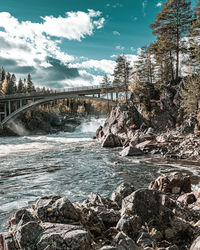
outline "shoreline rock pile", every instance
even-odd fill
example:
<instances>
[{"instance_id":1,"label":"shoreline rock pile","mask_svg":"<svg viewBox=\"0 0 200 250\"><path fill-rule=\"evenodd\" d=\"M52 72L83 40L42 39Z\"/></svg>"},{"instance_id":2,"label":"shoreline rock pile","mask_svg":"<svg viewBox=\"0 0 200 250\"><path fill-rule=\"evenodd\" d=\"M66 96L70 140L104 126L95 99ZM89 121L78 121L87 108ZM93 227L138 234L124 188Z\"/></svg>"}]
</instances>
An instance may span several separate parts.
<instances>
[{"instance_id":1,"label":"shoreline rock pile","mask_svg":"<svg viewBox=\"0 0 200 250\"><path fill-rule=\"evenodd\" d=\"M80 203L76 202L72 204L67 198L63 198L59 196L49 196L43 197L30 207L21 209L11 216L8 223L9 227L9 232L0 234L0 249L3 250L36 250L58 249L87 250L91 249L112 250L137 250L141 249L150 250L156 249L161 250L182 250L186 249L195 250L200 246L200 191L192 192L190 177L177 173L170 174L161 176L154 181L150 183L149 188L144 188L135 190L133 185L128 183L122 183L112 194L110 198L106 198L96 193L92 193L88 199Z\"/></svg>"},{"instance_id":2,"label":"shoreline rock pile","mask_svg":"<svg viewBox=\"0 0 200 250\"><path fill-rule=\"evenodd\" d=\"M194 125L192 122L188 126L187 122L184 122L181 127L176 128L168 125L164 128L160 125L158 120L157 126L153 126L155 122L154 120L159 118L152 117L153 121L146 120L135 106L130 106L126 105L122 106L118 106L114 107L104 125L99 127L96 132L96 137L101 143L102 147L124 147L120 153L121 156L138 156L146 154L159 155L165 158L194 160L199 161L200 159L200 134L194 134Z\"/></svg>"}]
</instances>

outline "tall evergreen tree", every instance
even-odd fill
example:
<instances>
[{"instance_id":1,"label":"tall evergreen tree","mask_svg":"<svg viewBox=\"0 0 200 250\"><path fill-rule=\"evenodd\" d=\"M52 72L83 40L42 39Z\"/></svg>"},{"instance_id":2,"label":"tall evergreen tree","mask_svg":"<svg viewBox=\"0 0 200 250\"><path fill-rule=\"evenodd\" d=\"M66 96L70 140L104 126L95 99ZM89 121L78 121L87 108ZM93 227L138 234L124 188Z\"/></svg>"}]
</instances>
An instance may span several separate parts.
<instances>
[{"instance_id":1,"label":"tall evergreen tree","mask_svg":"<svg viewBox=\"0 0 200 250\"><path fill-rule=\"evenodd\" d=\"M27 93L30 93L35 92L35 88L33 83L32 80L30 73L29 72L26 85L26 89Z\"/></svg>"},{"instance_id":2,"label":"tall evergreen tree","mask_svg":"<svg viewBox=\"0 0 200 250\"><path fill-rule=\"evenodd\" d=\"M0 76L0 81L2 84L6 76L6 74L5 70L2 66Z\"/></svg>"},{"instance_id":3,"label":"tall evergreen tree","mask_svg":"<svg viewBox=\"0 0 200 250\"><path fill-rule=\"evenodd\" d=\"M146 46L142 46L138 58L138 59L135 63L135 68L137 72L139 79L142 82L148 82L152 84L153 82L154 65L152 61L152 56L151 56L149 48Z\"/></svg>"},{"instance_id":4,"label":"tall evergreen tree","mask_svg":"<svg viewBox=\"0 0 200 250\"><path fill-rule=\"evenodd\" d=\"M191 76L186 79L184 83L184 87L181 92L182 106L184 109L186 115L190 117L196 117L199 110L200 92L200 73L199 75Z\"/></svg>"},{"instance_id":5,"label":"tall evergreen tree","mask_svg":"<svg viewBox=\"0 0 200 250\"><path fill-rule=\"evenodd\" d=\"M10 80L6 78L5 78L2 85L2 92L1 90L2 94L3 95L7 95L14 94L15 92L15 88L14 90L13 85L11 81L12 80Z\"/></svg>"},{"instance_id":6,"label":"tall evergreen tree","mask_svg":"<svg viewBox=\"0 0 200 250\"><path fill-rule=\"evenodd\" d=\"M26 90L23 82L21 78L20 78L18 82L17 91L17 93L26 93Z\"/></svg>"},{"instance_id":7,"label":"tall evergreen tree","mask_svg":"<svg viewBox=\"0 0 200 250\"><path fill-rule=\"evenodd\" d=\"M105 74L103 78L101 83L102 91L101 92L106 94L107 100L108 98L108 90L107 89L111 84L109 77Z\"/></svg>"},{"instance_id":8,"label":"tall evergreen tree","mask_svg":"<svg viewBox=\"0 0 200 250\"><path fill-rule=\"evenodd\" d=\"M164 4L162 9L160 13L159 12L154 23L150 25L153 30L153 34L163 37L163 34L169 34L170 39L171 41L170 42L174 44L174 52L176 56L176 78L178 78L179 74L180 52L184 52L185 46L184 48L184 44L182 41L182 37L183 37L189 33L192 19L191 2L187 2L186 0L167 0ZM167 46L166 49L168 50Z\"/></svg>"},{"instance_id":9,"label":"tall evergreen tree","mask_svg":"<svg viewBox=\"0 0 200 250\"><path fill-rule=\"evenodd\" d=\"M196 3L194 18L193 22L191 26L190 43L191 59L191 63L192 65L197 67L198 71L200 67L199 63L200 65L200 0L197 0Z\"/></svg>"},{"instance_id":10,"label":"tall evergreen tree","mask_svg":"<svg viewBox=\"0 0 200 250\"><path fill-rule=\"evenodd\" d=\"M114 76L113 85L122 85L124 88L125 94L125 98L127 102L128 96L128 86L130 82L131 71L130 62L126 59L125 55L122 55L117 58L113 76Z\"/></svg>"}]
</instances>

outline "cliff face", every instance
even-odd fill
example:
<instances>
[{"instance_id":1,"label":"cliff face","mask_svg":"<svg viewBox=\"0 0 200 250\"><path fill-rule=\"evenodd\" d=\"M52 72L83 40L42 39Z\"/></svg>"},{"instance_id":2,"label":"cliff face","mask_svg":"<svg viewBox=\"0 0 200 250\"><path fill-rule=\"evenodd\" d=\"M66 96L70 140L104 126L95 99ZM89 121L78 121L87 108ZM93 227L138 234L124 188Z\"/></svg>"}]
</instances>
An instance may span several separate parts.
<instances>
[{"instance_id":1,"label":"cliff face","mask_svg":"<svg viewBox=\"0 0 200 250\"><path fill-rule=\"evenodd\" d=\"M138 148L143 153L161 154L167 157L182 158L189 158L198 159L200 158L199 154L194 155L194 151L200 149L200 146L198 136L194 134L194 128L197 123L196 119L184 120L183 111L180 102L180 98L179 94L182 83L177 84L179 85L162 87L158 93L155 96L155 92L152 93L148 101L143 102L133 93L128 103L127 104L119 105L113 108L103 127L102 126L97 130L96 135L97 139L101 142L103 147L116 147L123 146L125 150L121 153L123 156L130 155L138 155ZM196 141L194 146L192 141ZM191 147L196 150L191 151Z\"/></svg>"}]
</instances>

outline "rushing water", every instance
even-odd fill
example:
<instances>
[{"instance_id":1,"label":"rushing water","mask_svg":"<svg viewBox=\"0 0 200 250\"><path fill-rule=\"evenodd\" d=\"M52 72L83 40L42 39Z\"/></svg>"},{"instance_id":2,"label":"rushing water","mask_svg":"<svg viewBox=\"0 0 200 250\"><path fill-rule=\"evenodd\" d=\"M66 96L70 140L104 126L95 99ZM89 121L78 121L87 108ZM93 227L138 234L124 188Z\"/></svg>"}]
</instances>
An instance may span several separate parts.
<instances>
[{"instance_id":1,"label":"rushing water","mask_svg":"<svg viewBox=\"0 0 200 250\"><path fill-rule=\"evenodd\" d=\"M162 173L174 171L182 171L192 175L195 187L198 187L198 178L200 171L198 164L190 164L182 162L171 163L148 157L130 157L124 158L120 157L118 153L120 149L109 149L101 148L99 143L91 138L100 124L104 120L97 120L93 119L80 125L74 133L62 133L44 136L8 137L0 137L0 232L7 229L6 222L9 216L17 209L26 206L34 202L40 197L46 195L55 194L68 197L72 201L80 201L88 197L91 192L97 192L103 195L107 196L123 181L133 182L136 188L147 187L148 183Z\"/></svg>"}]
</instances>

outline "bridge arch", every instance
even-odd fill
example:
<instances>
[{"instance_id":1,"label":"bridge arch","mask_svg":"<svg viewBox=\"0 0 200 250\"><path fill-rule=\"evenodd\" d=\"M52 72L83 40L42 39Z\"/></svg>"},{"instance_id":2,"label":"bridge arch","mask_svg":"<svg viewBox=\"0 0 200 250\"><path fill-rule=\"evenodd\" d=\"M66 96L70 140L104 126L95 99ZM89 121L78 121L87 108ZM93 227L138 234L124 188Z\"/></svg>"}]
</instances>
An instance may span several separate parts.
<instances>
[{"instance_id":1,"label":"bridge arch","mask_svg":"<svg viewBox=\"0 0 200 250\"><path fill-rule=\"evenodd\" d=\"M17 109L11 113L2 120L0 124L1 127L5 127L12 119L17 117L19 114L24 112L36 106L50 102L56 100L69 98L74 99L85 99L94 100L98 102L102 102L107 103L112 106L116 104L116 102L112 100L102 98L98 98L87 96L69 95L70 96L63 95L65 96L53 96L40 99L37 100L33 100L32 102L25 105Z\"/></svg>"}]
</instances>

